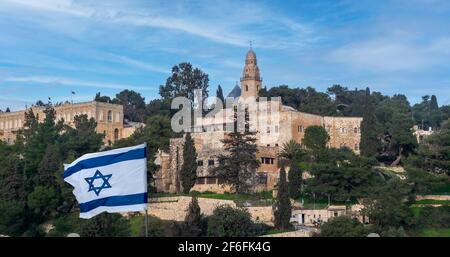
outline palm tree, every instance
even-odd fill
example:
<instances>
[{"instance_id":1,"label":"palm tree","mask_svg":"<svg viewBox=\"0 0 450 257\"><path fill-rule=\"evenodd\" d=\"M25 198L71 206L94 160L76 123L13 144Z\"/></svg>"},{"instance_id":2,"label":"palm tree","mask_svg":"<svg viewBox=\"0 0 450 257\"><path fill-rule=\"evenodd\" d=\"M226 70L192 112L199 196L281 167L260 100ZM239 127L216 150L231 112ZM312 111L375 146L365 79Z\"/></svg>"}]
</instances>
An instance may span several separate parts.
<instances>
[{"instance_id":1,"label":"palm tree","mask_svg":"<svg viewBox=\"0 0 450 257\"><path fill-rule=\"evenodd\" d=\"M292 138L290 141L283 144L281 152L279 153L279 157L289 159L287 160L292 161L294 157L300 153L301 151L301 145L294 140Z\"/></svg>"}]
</instances>

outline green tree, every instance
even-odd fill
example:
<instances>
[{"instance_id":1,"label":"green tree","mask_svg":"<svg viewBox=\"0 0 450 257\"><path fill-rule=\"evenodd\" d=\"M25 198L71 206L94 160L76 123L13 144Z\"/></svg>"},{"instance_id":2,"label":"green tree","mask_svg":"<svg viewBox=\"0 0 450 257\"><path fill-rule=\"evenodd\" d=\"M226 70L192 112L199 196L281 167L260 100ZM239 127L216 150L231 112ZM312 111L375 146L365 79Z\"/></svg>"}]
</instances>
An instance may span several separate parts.
<instances>
[{"instance_id":1,"label":"green tree","mask_svg":"<svg viewBox=\"0 0 450 257\"><path fill-rule=\"evenodd\" d=\"M413 165L417 167L421 168L429 172L440 174L450 174L450 119L444 122L440 130L432 135L426 138L423 144L420 144L417 150L417 156L412 156L410 159Z\"/></svg>"},{"instance_id":2,"label":"green tree","mask_svg":"<svg viewBox=\"0 0 450 257\"><path fill-rule=\"evenodd\" d=\"M61 152L66 154L61 157L67 158L67 154L71 153L75 153L75 157L79 157L87 153L99 151L101 146L103 145L103 141L104 135L96 132L97 122L92 118L88 119L87 115L78 115L74 117L74 122L75 128L68 126L64 126L65 133L62 134L59 140Z\"/></svg>"},{"instance_id":3,"label":"green tree","mask_svg":"<svg viewBox=\"0 0 450 257\"><path fill-rule=\"evenodd\" d=\"M277 87L273 87L268 90L264 88L260 90L260 97L281 97L283 104L289 106L293 107L299 111L321 115L336 115L336 109L334 104L332 100L328 94L320 92L317 92L314 88L308 87L306 89L296 88L290 88L286 85L281 85Z\"/></svg>"},{"instance_id":4,"label":"green tree","mask_svg":"<svg viewBox=\"0 0 450 257\"><path fill-rule=\"evenodd\" d=\"M249 212L245 209L233 208L227 205L222 205L214 209L213 213L208 219L208 236L219 237L241 237L256 236L256 231L255 225L252 221Z\"/></svg>"},{"instance_id":5,"label":"green tree","mask_svg":"<svg viewBox=\"0 0 450 257\"><path fill-rule=\"evenodd\" d=\"M321 151L326 148L326 146L330 138L328 134L325 129L321 126L310 126L306 128L304 138L302 142L303 146L304 145L313 152L315 156Z\"/></svg>"},{"instance_id":6,"label":"green tree","mask_svg":"<svg viewBox=\"0 0 450 257\"><path fill-rule=\"evenodd\" d=\"M286 179L286 173L284 167L285 166L281 166L279 180L277 186L277 200L275 204L274 219L274 224L276 228L284 230L289 229L291 226L290 222L291 214L292 210L289 195L289 190L288 185Z\"/></svg>"},{"instance_id":7,"label":"green tree","mask_svg":"<svg viewBox=\"0 0 450 257\"><path fill-rule=\"evenodd\" d=\"M392 227L397 228L402 227L407 228L413 223L413 217L410 207L403 201L410 195L411 190L409 186L398 178L393 178L388 181L385 186L379 187L377 191L364 201L364 213L368 215L370 222L376 226L381 232L386 230Z\"/></svg>"},{"instance_id":8,"label":"green tree","mask_svg":"<svg viewBox=\"0 0 450 257\"><path fill-rule=\"evenodd\" d=\"M167 116L172 117L174 113L178 110L172 110L171 107L171 103L170 99L165 99L167 100L161 99L152 99L146 106L146 118L159 115L160 116Z\"/></svg>"},{"instance_id":9,"label":"green tree","mask_svg":"<svg viewBox=\"0 0 450 257\"><path fill-rule=\"evenodd\" d=\"M51 215L52 213L56 212L56 208L59 202L59 198L57 193L54 188L49 188L42 186L37 186L28 196L28 206L35 211L35 213L41 214L44 216Z\"/></svg>"},{"instance_id":10,"label":"green tree","mask_svg":"<svg viewBox=\"0 0 450 257\"><path fill-rule=\"evenodd\" d=\"M413 122L411 118L411 108L407 99L404 95L395 95L385 99L379 103L375 112L378 121L381 126L382 133L380 134L381 144L380 153L376 158L381 162L393 165L398 165L403 158L403 157L407 156L413 151L416 146L416 140L412 133Z\"/></svg>"},{"instance_id":11,"label":"green tree","mask_svg":"<svg viewBox=\"0 0 450 257\"><path fill-rule=\"evenodd\" d=\"M108 96L101 96L101 93L99 92L97 93L96 94L94 100L95 101L100 102L111 103L111 98Z\"/></svg>"},{"instance_id":12,"label":"green tree","mask_svg":"<svg viewBox=\"0 0 450 257\"><path fill-rule=\"evenodd\" d=\"M218 100L219 98L221 102L222 100L222 106L225 106L225 97L224 99L223 91L221 85L218 85L217 91L216 92L216 96Z\"/></svg>"},{"instance_id":13,"label":"green tree","mask_svg":"<svg viewBox=\"0 0 450 257\"><path fill-rule=\"evenodd\" d=\"M10 153L4 160L0 162L0 199L10 201L14 200L17 201L25 201L27 193L28 193L27 188L26 178L23 172L23 165L22 160Z\"/></svg>"},{"instance_id":14,"label":"green tree","mask_svg":"<svg viewBox=\"0 0 450 257\"><path fill-rule=\"evenodd\" d=\"M56 142L58 138L60 130L60 127L55 125L55 111L51 105L47 105L44 110L45 117L42 123L38 123L38 117L33 115L26 116L26 120L25 125L30 124L31 126L26 128L23 134L25 136L24 141L25 142L24 149L24 153L25 167L24 167L26 175L32 177L36 176L39 165L46 151L48 144L52 144Z\"/></svg>"},{"instance_id":15,"label":"green tree","mask_svg":"<svg viewBox=\"0 0 450 257\"><path fill-rule=\"evenodd\" d=\"M435 95L433 95L431 96L429 112L430 125L434 128L436 129L436 128L440 127L442 120L442 116L440 112L439 105L438 107L437 99Z\"/></svg>"},{"instance_id":16,"label":"green tree","mask_svg":"<svg viewBox=\"0 0 450 257\"><path fill-rule=\"evenodd\" d=\"M361 123L361 137L360 146L361 154L368 156L375 156L378 152L380 148L380 138L379 140L380 130L379 125L375 115L375 109L376 107L373 98L371 97L369 88L367 88L364 97L364 101L365 103L363 107L363 119Z\"/></svg>"},{"instance_id":17,"label":"green tree","mask_svg":"<svg viewBox=\"0 0 450 257\"><path fill-rule=\"evenodd\" d=\"M298 199L300 198L302 194L303 180L302 176L303 172L300 168L298 163L295 158L291 165L288 175L289 196L294 199Z\"/></svg>"},{"instance_id":18,"label":"green tree","mask_svg":"<svg viewBox=\"0 0 450 257\"><path fill-rule=\"evenodd\" d=\"M102 213L84 222L83 223L80 228L80 235L83 237L125 237L130 236L130 225L128 220L119 214Z\"/></svg>"},{"instance_id":19,"label":"green tree","mask_svg":"<svg viewBox=\"0 0 450 257\"><path fill-rule=\"evenodd\" d=\"M366 234L363 224L358 221L345 216L336 217L332 218L327 222L320 226L320 231L318 236L323 237L362 237L366 236L367 232Z\"/></svg>"},{"instance_id":20,"label":"green tree","mask_svg":"<svg viewBox=\"0 0 450 257\"><path fill-rule=\"evenodd\" d=\"M373 187L378 185L377 177L371 172L370 168L366 167L362 162L353 162L347 160L338 164L317 164L312 166L310 174L314 176L309 185L309 190L324 197L330 197L330 199L340 201L345 201L348 199L354 199L367 196L370 194Z\"/></svg>"},{"instance_id":21,"label":"green tree","mask_svg":"<svg viewBox=\"0 0 450 257\"><path fill-rule=\"evenodd\" d=\"M39 183L37 183L46 187L56 187L56 180L55 176L60 169L60 157L59 152L54 145L49 144L43 157L39 165L38 170L38 175Z\"/></svg>"},{"instance_id":22,"label":"green tree","mask_svg":"<svg viewBox=\"0 0 450 257\"><path fill-rule=\"evenodd\" d=\"M202 236L203 232L203 215L201 214L201 210L196 197L192 197L192 199L189 205L187 214L186 215L182 228L182 236L193 237L197 237Z\"/></svg>"},{"instance_id":23,"label":"green tree","mask_svg":"<svg viewBox=\"0 0 450 257\"><path fill-rule=\"evenodd\" d=\"M291 161L295 158L301 157L300 156L302 152L301 145L296 142L295 140L291 139L290 141L283 143L279 157L284 158L285 158Z\"/></svg>"},{"instance_id":24,"label":"green tree","mask_svg":"<svg viewBox=\"0 0 450 257\"><path fill-rule=\"evenodd\" d=\"M197 156L194 141L192 138L190 133L186 133L185 142L183 146L183 163L180 172L180 177L182 189L184 193L189 193L190 190L194 185L197 178Z\"/></svg>"},{"instance_id":25,"label":"green tree","mask_svg":"<svg viewBox=\"0 0 450 257\"><path fill-rule=\"evenodd\" d=\"M145 102L145 98L138 93L132 90L124 90L117 94L116 93L116 98L111 101L114 103L123 104L124 118L130 121L135 121L144 122L144 116L146 107Z\"/></svg>"},{"instance_id":26,"label":"green tree","mask_svg":"<svg viewBox=\"0 0 450 257\"><path fill-rule=\"evenodd\" d=\"M219 164L213 171L216 176L227 184L231 185L232 188L235 189L236 193L244 193L248 191L249 187L253 184L256 171L260 164L256 157L257 150L255 133L245 131L247 132L231 132L222 142L224 145L224 153L218 156Z\"/></svg>"},{"instance_id":27,"label":"green tree","mask_svg":"<svg viewBox=\"0 0 450 257\"><path fill-rule=\"evenodd\" d=\"M23 231L23 229L25 222L26 215L24 203L20 201L6 201L0 199L0 234L12 236L20 236Z\"/></svg>"},{"instance_id":28,"label":"green tree","mask_svg":"<svg viewBox=\"0 0 450 257\"><path fill-rule=\"evenodd\" d=\"M208 97L208 93L209 79L207 74L202 71L198 68L193 68L191 64L185 62L174 66L172 69L172 74L166 81L165 85L161 85L159 91L160 94L163 99L172 99L176 97L181 96L188 98L193 105L195 96L194 93L195 89L201 90L202 94L202 102Z\"/></svg>"},{"instance_id":29,"label":"green tree","mask_svg":"<svg viewBox=\"0 0 450 257\"><path fill-rule=\"evenodd\" d=\"M406 167L407 175L407 183L411 186L412 194L415 195L419 194L423 194L423 195L432 193L433 188L436 188L445 184L446 177L441 176L437 176L437 175L415 167L408 166Z\"/></svg>"},{"instance_id":30,"label":"green tree","mask_svg":"<svg viewBox=\"0 0 450 257\"><path fill-rule=\"evenodd\" d=\"M406 156L414 150L417 145L416 139L412 133L411 129L413 125L412 120L407 115L398 113L393 115L393 120L388 130L388 138L389 145L396 153L396 159L390 165L395 166L399 164L402 158L406 155Z\"/></svg>"}]
</instances>

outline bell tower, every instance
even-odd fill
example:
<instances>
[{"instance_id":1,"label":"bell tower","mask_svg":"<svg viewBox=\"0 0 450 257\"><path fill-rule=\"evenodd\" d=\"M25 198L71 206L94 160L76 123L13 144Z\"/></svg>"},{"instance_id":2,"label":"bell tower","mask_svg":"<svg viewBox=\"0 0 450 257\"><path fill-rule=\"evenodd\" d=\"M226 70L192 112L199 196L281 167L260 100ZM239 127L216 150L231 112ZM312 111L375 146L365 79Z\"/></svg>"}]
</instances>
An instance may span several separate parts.
<instances>
[{"instance_id":1,"label":"bell tower","mask_svg":"<svg viewBox=\"0 0 450 257\"><path fill-rule=\"evenodd\" d=\"M260 73L259 69L257 65L257 60L255 52L252 49L250 44L250 48L246 55L245 64L243 71L243 75L240 80L241 86L241 98L242 100L254 98L255 100L258 96L259 91L261 88L262 80L260 77Z\"/></svg>"}]
</instances>

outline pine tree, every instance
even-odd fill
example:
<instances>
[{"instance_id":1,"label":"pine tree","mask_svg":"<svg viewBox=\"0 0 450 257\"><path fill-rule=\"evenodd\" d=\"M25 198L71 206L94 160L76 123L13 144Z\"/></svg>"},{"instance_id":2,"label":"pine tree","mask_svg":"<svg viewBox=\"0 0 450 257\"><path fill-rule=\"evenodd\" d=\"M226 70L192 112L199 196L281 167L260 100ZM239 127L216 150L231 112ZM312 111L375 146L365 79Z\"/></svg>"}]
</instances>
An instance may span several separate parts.
<instances>
[{"instance_id":1,"label":"pine tree","mask_svg":"<svg viewBox=\"0 0 450 257\"><path fill-rule=\"evenodd\" d=\"M188 211L185 218L183 226L182 235L182 236L193 237L197 237L202 235L202 216L200 207L198 203L198 199L196 197L192 197L191 203L189 205Z\"/></svg>"},{"instance_id":2,"label":"pine tree","mask_svg":"<svg viewBox=\"0 0 450 257\"><path fill-rule=\"evenodd\" d=\"M274 224L276 228L284 230L291 228L290 220L292 211L291 206L286 178L286 173L283 165L280 170L280 174L279 181L277 187L277 199L275 205L274 219Z\"/></svg>"},{"instance_id":3,"label":"pine tree","mask_svg":"<svg viewBox=\"0 0 450 257\"><path fill-rule=\"evenodd\" d=\"M413 125L413 122L408 115L401 113L395 113L393 116L392 122L389 127L388 132L391 137L389 144L391 148L395 151L396 155L395 161L391 163L391 166L395 166L399 164L402 158L410 153L417 147L417 143L416 139L412 133L411 129Z\"/></svg>"},{"instance_id":4,"label":"pine tree","mask_svg":"<svg viewBox=\"0 0 450 257\"><path fill-rule=\"evenodd\" d=\"M25 163L25 171L27 176L33 176L37 175L37 169L45 153L48 144L52 144L56 142L60 133L55 125L56 112L51 105L47 105L44 111L45 117L43 123L37 123L40 117L32 115L29 116L29 121L26 121L26 125L30 124L32 126L27 128L24 132L25 138L24 137L25 145L24 153Z\"/></svg>"},{"instance_id":5,"label":"pine tree","mask_svg":"<svg viewBox=\"0 0 450 257\"><path fill-rule=\"evenodd\" d=\"M26 182L24 174L22 172L22 163L20 159L14 156L10 155L1 163L0 170L0 199L10 201L10 200L23 201L25 200L27 194L26 187Z\"/></svg>"},{"instance_id":6,"label":"pine tree","mask_svg":"<svg viewBox=\"0 0 450 257\"><path fill-rule=\"evenodd\" d=\"M46 187L55 187L57 183L56 182L55 174L59 171L60 167L60 157L59 153L54 145L49 144L43 157L39 165L38 170L38 174L39 184Z\"/></svg>"},{"instance_id":7,"label":"pine tree","mask_svg":"<svg viewBox=\"0 0 450 257\"><path fill-rule=\"evenodd\" d=\"M219 161L219 166L214 169L213 171L219 179L225 181L225 183L230 185L234 189L236 193L246 193L252 184L255 176L256 170L259 167L260 163L256 158L257 148L255 143L256 139L254 132L244 131L246 132L232 132L228 134L226 138L221 141L224 145L225 154L222 154L218 157Z\"/></svg>"},{"instance_id":8,"label":"pine tree","mask_svg":"<svg viewBox=\"0 0 450 257\"><path fill-rule=\"evenodd\" d=\"M184 193L189 193L190 189L194 186L197 176L197 156L194 143L190 133L186 133L185 142L183 148L183 163L182 167L180 171L180 176L182 189Z\"/></svg>"}]
</instances>

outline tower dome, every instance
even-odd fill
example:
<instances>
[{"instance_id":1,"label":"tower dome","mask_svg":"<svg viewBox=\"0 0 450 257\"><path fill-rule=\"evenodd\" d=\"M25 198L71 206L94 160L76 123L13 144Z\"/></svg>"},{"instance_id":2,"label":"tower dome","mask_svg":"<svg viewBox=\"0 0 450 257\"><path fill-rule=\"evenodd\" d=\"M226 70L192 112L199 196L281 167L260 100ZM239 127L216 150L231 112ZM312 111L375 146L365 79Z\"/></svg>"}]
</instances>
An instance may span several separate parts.
<instances>
[{"instance_id":1,"label":"tower dome","mask_svg":"<svg viewBox=\"0 0 450 257\"><path fill-rule=\"evenodd\" d=\"M258 98L258 93L261 88L261 84L262 80L261 81L260 72L257 63L257 58L255 53L250 46L250 48L246 54L245 64L243 70L241 80L241 90L242 100L250 97L254 99Z\"/></svg>"},{"instance_id":2,"label":"tower dome","mask_svg":"<svg viewBox=\"0 0 450 257\"><path fill-rule=\"evenodd\" d=\"M255 52L250 48L247 53L246 55L245 64L243 71L243 75L242 77L243 79L247 79L251 78L253 79L260 80L260 74L259 69L257 65L257 60Z\"/></svg>"},{"instance_id":3,"label":"tower dome","mask_svg":"<svg viewBox=\"0 0 450 257\"><path fill-rule=\"evenodd\" d=\"M255 52L251 49L249 49L246 55L246 64L255 64L255 65L257 64L257 60Z\"/></svg>"}]
</instances>

